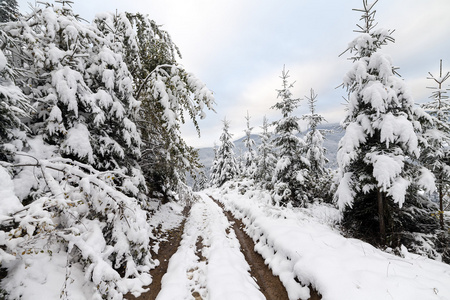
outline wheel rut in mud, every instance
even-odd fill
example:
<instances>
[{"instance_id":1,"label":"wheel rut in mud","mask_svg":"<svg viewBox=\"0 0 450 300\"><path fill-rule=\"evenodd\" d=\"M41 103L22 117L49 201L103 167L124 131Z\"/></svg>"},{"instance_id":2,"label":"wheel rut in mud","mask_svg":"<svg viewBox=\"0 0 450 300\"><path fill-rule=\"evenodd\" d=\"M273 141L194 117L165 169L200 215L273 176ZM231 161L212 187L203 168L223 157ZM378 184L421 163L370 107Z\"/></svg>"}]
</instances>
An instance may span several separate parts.
<instances>
[{"instance_id":1,"label":"wheel rut in mud","mask_svg":"<svg viewBox=\"0 0 450 300\"><path fill-rule=\"evenodd\" d=\"M244 225L241 220L234 218L231 212L225 210L223 204L211 197L210 198L221 207L224 213L232 225L241 246L242 253L244 254L246 260L250 267L250 273L256 281L267 300L289 300L286 290L278 276L275 276L270 269L264 262L264 258L258 253L254 251L255 245L253 241L244 231ZM309 300L320 300L321 298L320 294L310 286L310 296Z\"/></svg>"},{"instance_id":2,"label":"wheel rut in mud","mask_svg":"<svg viewBox=\"0 0 450 300\"><path fill-rule=\"evenodd\" d=\"M184 230L184 227L190 208L189 206L186 206L182 213L185 218L183 220L179 227L173 229L167 232L167 241L161 241L159 245L158 255L152 251L152 257L159 260L160 263L161 264L154 269L149 272L152 277L152 283L146 287L150 290L142 294L138 297L134 297L133 295L129 294L125 295L124 299L131 300L155 300L161 289L161 282L162 278L167 271L169 261L172 256L177 250L180 244Z\"/></svg>"}]
</instances>

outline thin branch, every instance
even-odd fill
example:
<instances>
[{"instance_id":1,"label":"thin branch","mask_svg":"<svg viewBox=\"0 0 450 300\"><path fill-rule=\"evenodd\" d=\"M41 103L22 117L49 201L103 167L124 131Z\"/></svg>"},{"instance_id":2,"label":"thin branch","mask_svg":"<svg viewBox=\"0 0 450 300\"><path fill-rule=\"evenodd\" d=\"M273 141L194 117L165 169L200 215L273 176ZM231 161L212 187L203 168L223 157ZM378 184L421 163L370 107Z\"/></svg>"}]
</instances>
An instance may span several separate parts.
<instances>
[{"instance_id":1,"label":"thin branch","mask_svg":"<svg viewBox=\"0 0 450 300\"><path fill-rule=\"evenodd\" d=\"M147 76L143 81L140 86L137 92L136 93L135 99L138 100L139 100L140 94L144 86L150 78L153 73L160 70L160 68L169 67L173 67L173 65L172 65L164 64L166 65L161 65L157 67L147 75Z\"/></svg>"}]
</instances>

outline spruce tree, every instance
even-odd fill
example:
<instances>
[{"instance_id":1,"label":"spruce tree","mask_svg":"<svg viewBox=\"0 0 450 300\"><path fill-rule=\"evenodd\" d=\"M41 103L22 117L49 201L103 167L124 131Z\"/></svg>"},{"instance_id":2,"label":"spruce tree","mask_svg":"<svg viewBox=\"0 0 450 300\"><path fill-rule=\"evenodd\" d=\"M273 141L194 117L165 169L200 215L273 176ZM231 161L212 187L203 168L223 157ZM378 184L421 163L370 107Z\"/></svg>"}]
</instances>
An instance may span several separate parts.
<instances>
[{"instance_id":1,"label":"spruce tree","mask_svg":"<svg viewBox=\"0 0 450 300\"><path fill-rule=\"evenodd\" d=\"M363 8L356 10L362 12L363 25L358 25L360 35L349 44L348 51L352 52L353 67L345 76L343 85L349 92L346 117L341 124L346 131L344 136L339 143L338 158L340 177L336 198L339 208L344 211L344 224L356 231L372 234L378 232L379 241L385 244L387 234L402 230L406 222L394 222L405 217L407 206L416 201L418 186L433 189L433 177L428 170L416 163L420 153L421 133L420 119L426 117L414 107L414 103L402 80L397 77L390 58L378 51L383 45L394 41L392 30L376 29L374 4L369 4L367 0L363 0ZM378 222L378 231L374 228Z\"/></svg>"},{"instance_id":2,"label":"spruce tree","mask_svg":"<svg viewBox=\"0 0 450 300\"><path fill-rule=\"evenodd\" d=\"M297 136L300 130L298 117L293 115L294 110L299 106L300 98L293 98L291 90L293 83L288 83L289 73L284 67L281 75L282 83L282 90L277 90L280 101L271 108L281 110L282 118L274 122L275 128L275 136L274 143L278 150L278 161L272 177L272 182L274 187L273 196L275 203L285 205L289 203L295 206L299 206L304 204L306 199L304 191L304 186L306 178L306 167L309 166L309 161L302 154L305 144L303 140Z\"/></svg>"},{"instance_id":3,"label":"spruce tree","mask_svg":"<svg viewBox=\"0 0 450 300\"><path fill-rule=\"evenodd\" d=\"M63 157L91 165L97 169L105 171L120 170L129 177L116 178L116 184L128 194L136 196L143 194L145 185L137 161L140 155L141 139L134 120L140 104L133 97L133 80L123 60L123 46L100 27L105 21L95 20L92 25L83 23L65 2L61 7L48 4L44 7L33 11L26 21L9 22L4 25L5 32L7 32L11 56L16 68L21 70L21 77L17 77L18 84L30 99L36 113L32 116L30 128L34 135L41 135L46 143L56 146Z\"/></svg>"},{"instance_id":4,"label":"spruce tree","mask_svg":"<svg viewBox=\"0 0 450 300\"><path fill-rule=\"evenodd\" d=\"M257 152L257 168L255 176L256 181L261 183L264 188L271 189L271 184L273 172L275 168L276 164L276 160L274 152L274 146L272 143L272 135L269 131L269 124L268 120L265 115L263 119L263 124L261 127L262 131L260 135L261 143L258 147Z\"/></svg>"},{"instance_id":5,"label":"spruce tree","mask_svg":"<svg viewBox=\"0 0 450 300\"><path fill-rule=\"evenodd\" d=\"M14 78L14 71L8 65L7 58L1 49L0 51L0 161L5 161L12 162L14 154L18 151L22 150L23 143L25 142L24 135L27 129L22 120L28 117L32 111L29 101L15 84L13 80ZM4 32L0 32L2 37Z\"/></svg>"},{"instance_id":6,"label":"spruce tree","mask_svg":"<svg viewBox=\"0 0 450 300\"><path fill-rule=\"evenodd\" d=\"M7 22L14 21L18 20L19 14L18 8L18 4L16 0L1 0L0 3L0 23L3 22Z\"/></svg>"},{"instance_id":7,"label":"spruce tree","mask_svg":"<svg viewBox=\"0 0 450 300\"><path fill-rule=\"evenodd\" d=\"M174 199L177 192L187 192L186 176L189 172L194 179L200 167L197 150L186 144L180 133L181 126L189 118L200 136L198 120L205 117L205 110L209 109L213 110L214 100L213 94L200 80L177 63L177 56L181 57L180 51L173 42L169 34L165 31L146 15L127 13L128 21L135 30L132 35L127 34L128 30L123 30L122 39L125 46L125 61L134 79L134 97L141 102L138 125L141 131L143 143L143 154L140 161L148 187L150 196L167 200ZM126 24L125 19L120 22Z\"/></svg>"},{"instance_id":8,"label":"spruce tree","mask_svg":"<svg viewBox=\"0 0 450 300\"><path fill-rule=\"evenodd\" d=\"M450 114L450 102L443 85L446 80L450 78L450 72L442 74L442 61L441 59L439 78L430 73L428 79L433 80L438 86L430 88L434 90L430 97L432 100L421 107L432 116L432 121L426 126L424 135L427 141L427 145L421 155L421 162L431 170L435 176L439 206L438 214L441 229L444 229L444 204L446 196L450 188L450 151L448 146L450 143L450 126L449 122Z\"/></svg>"},{"instance_id":9,"label":"spruce tree","mask_svg":"<svg viewBox=\"0 0 450 300\"><path fill-rule=\"evenodd\" d=\"M14 187L15 195L9 198L17 200L17 210L1 216L0 235L12 238L0 240L0 259L7 275L7 292L21 295L33 281L42 257L55 267L70 273L72 267L84 274L76 284L92 287L92 298L120 299L127 292L139 293L151 280L148 271L155 266L149 249L151 229L147 221L147 212L142 209L143 203L134 197L142 195L143 180L137 161L140 151L140 137L134 120L139 104L133 97L133 80L123 60L122 44L101 30L97 23L87 24L78 18L64 0L62 6L45 4L19 20L1 24L2 47L10 65L17 86L23 95L13 86L11 78L2 78L2 108L10 125L6 126L0 147L12 149L9 144L20 146L18 141L8 142L16 132L9 130L24 119L30 130L27 136L20 134L26 144L16 156L0 162L0 168L4 178ZM67 281L61 293L65 296L72 282ZM26 98L30 100L33 109L27 111ZM68 266L59 264L61 256ZM28 268L25 274L17 270Z\"/></svg>"},{"instance_id":10,"label":"spruce tree","mask_svg":"<svg viewBox=\"0 0 450 300\"><path fill-rule=\"evenodd\" d=\"M309 161L307 178L306 182L307 186L307 195L310 202L320 199L328 198L330 189L330 177L329 170L325 167L328 160L325 155L326 150L323 146L324 137L321 131L316 127L326 120L321 115L316 113L315 108L317 100L317 95L312 88L309 95L311 96L305 98L308 100L310 110L310 114L304 115L302 119L308 121L308 131L305 137L305 143L304 154Z\"/></svg>"},{"instance_id":11,"label":"spruce tree","mask_svg":"<svg viewBox=\"0 0 450 300\"><path fill-rule=\"evenodd\" d=\"M208 188L208 180L205 173L202 171L200 171L194 182L194 184L192 190L195 192L201 191L207 188Z\"/></svg>"},{"instance_id":12,"label":"spruce tree","mask_svg":"<svg viewBox=\"0 0 450 300\"><path fill-rule=\"evenodd\" d=\"M247 110L246 118L245 116L247 129L243 131L245 132L244 144L246 151L243 156L243 162L241 170L242 170L242 175L246 178L250 179L254 179L256 171L256 157L257 155L254 149L255 145L255 141L251 137L251 133L254 127L250 127L250 117Z\"/></svg>"},{"instance_id":13,"label":"spruce tree","mask_svg":"<svg viewBox=\"0 0 450 300\"><path fill-rule=\"evenodd\" d=\"M219 174L217 161L217 152L218 148L216 143L214 143L213 152L214 153L213 158L212 164L209 171L209 184L210 186L214 186L218 180L218 174Z\"/></svg>"},{"instance_id":14,"label":"spruce tree","mask_svg":"<svg viewBox=\"0 0 450 300\"><path fill-rule=\"evenodd\" d=\"M223 131L220 137L220 141L221 143L218 148L216 154L213 164L214 167L211 171L211 183L213 186L220 187L226 182L236 178L239 173L239 169L238 164L235 157L234 150L234 144L232 140L232 135L229 131L229 122L225 118L223 121Z\"/></svg>"}]
</instances>

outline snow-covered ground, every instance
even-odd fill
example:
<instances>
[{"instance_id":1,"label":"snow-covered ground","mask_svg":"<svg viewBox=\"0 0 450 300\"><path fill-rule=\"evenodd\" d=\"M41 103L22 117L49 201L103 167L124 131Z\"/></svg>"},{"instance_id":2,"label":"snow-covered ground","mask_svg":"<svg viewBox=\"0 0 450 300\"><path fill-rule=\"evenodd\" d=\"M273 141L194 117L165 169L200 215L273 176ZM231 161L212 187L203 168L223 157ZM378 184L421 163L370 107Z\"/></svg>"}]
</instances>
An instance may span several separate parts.
<instances>
[{"instance_id":1,"label":"snow-covered ground","mask_svg":"<svg viewBox=\"0 0 450 300\"><path fill-rule=\"evenodd\" d=\"M270 198L266 193L259 191L248 191L244 193L234 183L228 183L221 189L210 189L205 192L223 203L226 209L231 211L235 217L242 219L248 233L256 243L255 250L262 255L274 274L279 275L288 292L290 299L308 299L309 291L305 286L310 284L320 292L324 300L376 299L415 300L450 299L450 266L443 263L410 253L406 248L402 249L402 257L387 253L359 240L343 237L335 226L339 218L339 213L335 208L323 205L316 205L306 209L300 208L279 208L268 204Z\"/></svg>"},{"instance_id":2,"label":"snow-covered ground","mask_svg":"<svg viewBox=\"0 0 450 300\"><path fill-rule=\"evenodd\" d=\"M384 252L360 240L344 238L336 226L340 216L338 209L325 205L313 205L306 209L273 207L270 203L270 197L266 192L248 189L244 191L237 183L226 183L222 189L211 189L197 194L198 198L193 205L186 223L181 243L176 253L170 259L168 269L162 280L162 288L156 300L208 299L215 300L257 300L265 298L250 274L250 268L241 251L235 232L221 208L208 197L209 194L224 204L225 208L243 221L246 231L256 244L255 250L262 255L274 274L279 276L289 295L289 299L308 299L310 284L320 292L323 300L383 299L408 300L450 299L450 265L410 253L404 248L401 257ZM67 269L67 258L64 251L55 251L52 257L30 253L34 258L32 265L30 259L24 260L15 276L6 278L3 283L3 287L20 278L26 285L21 293L22 299L57 299L61 296L70 299L91 299L95 286L91 284L84 284L82 267L76 263ZM179 226L184 218L182 214L183 207L173 202L159 206L155 202L155 213L150 219L150 228L159 228L161 234ZM158 253L159 242L166 237L155 232L152 249ZM60 294L64 287L65 295Z\"/></svg>"},{"instance_id":3,"label":"snow-covered ground","mask_svg":"<svg viewBox=\"0 0 450 300\"><path fill-rule=\"evenodd\" d=\"M203 299L225 300L250 299L265 299L249 272L250 268L240 250L240 246L235 234L221 208L204 194L200 192L198 201L192 206L189 217L185 225L183 236L180 246L169 262L168 270L162 280L162 288L156 300L171 300L194 299L199 296Z\"/></svg>"},{"instance_id":4,"label":"snow-covered ground","mask_svg":"<svg viewBox=\"0 0 450 300\"><path fill-rule=\"evenodd\" d=\"M85 278L86 274L81 264L77 263L68 264L68 253L57 245L51 248L52 252L50 256L37 252L31 251L21 254L23 258L15 263L15 267L14 272L3 280L0 289L0 293L2 288L8 290L10 294L5 299L43 300L58 299L90 300L102 298L95 295L96 287L92 282L86 283ZM169 203L161 206L156 201L150 204L154 206L154 213L149 221L150 228L154 229L159 228L159 232L163 235L149 233L152 237L152 248L156 253L158 252L159 242L165 239L164 233L179 226L183 219L182 213L183 207L175 203ZM6 191L0 198L0 211L11 207L14 203L15 197L8 195L8 183L11 190L14 186L3 173L4 173L0 167L0 191ZM102 239L101 231L92 231L90 241L93 246L102 247L101 243ZM159 261L155 260L155 266L159 265ZM4 236L0 236L1 239L8 239ZM19 286L21 288L9 288ZM3 265L7 265L4 260ZM0 299L3 299L1 293Z\"/></svg>"}]
</instances>

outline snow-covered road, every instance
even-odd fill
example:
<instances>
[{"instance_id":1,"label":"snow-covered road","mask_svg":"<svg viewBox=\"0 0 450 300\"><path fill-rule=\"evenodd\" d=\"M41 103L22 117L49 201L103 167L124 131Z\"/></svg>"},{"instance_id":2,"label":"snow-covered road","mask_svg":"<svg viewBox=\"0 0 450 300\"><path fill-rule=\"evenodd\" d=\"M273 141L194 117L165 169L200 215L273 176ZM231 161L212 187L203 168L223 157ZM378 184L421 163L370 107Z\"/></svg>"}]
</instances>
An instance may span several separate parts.
<instances>
[{"instance_id":1,"label":"snow-covered road","mask_svg":"<svg viewBox=\"0 0 450 300\"><path fill-rule=\"evenodd\" d=\"M168 269L162 280L162 288L156 300L171 300L194 299L234 300L265 299L264 295L260 292L255 280L251 277L249 266L240 250L240 245L235 233L221 208L210 199L206 194L200 193L200 198L192 207L185 228L180 246L169 262Z\"/></svg>"},{"instance_id":2,"label":"snow-covered road","mask_svg":"<svg viewBox=\"0 0 450 300\"><path fill-rule=\"evenodd\" d=\"M226 210L242 221L244 231L252 238L255 245L250 246L264 258L264 263L270 267L269 271L278 276L288 294L289 300L306 299L310 297L309 285L318 290L323 300L362 299L393 299L397 300L450 299L450 265L410 253L406 248L402 249L402 257L385 252L357 239L345 238L335 226L339 218L339 213L334 207L325 205L313 205L308 208L287 208L275 207L268 203L269 196L262 191L249 191L245 193L231 186L220 189L211 189L198 194L199 198L192 207L184 229L181 243L177 251L170 259L167 271L162 280L162 288L156 300L181 300L185 299L204 300L266 299L251 273L250 267L241 251L239 242L232 225L221 207L207 196L211 195L223 204ZM255 267L252 260L247 260ZM261 289L265 292L262 284Z\"/></svg>"},{"instance_id":3,"label":"snow-covered road","mask_svg":"<svg viewBox=\"0 0 450 300\"><path fill-rule=\"evenodd\" d=\"M270 196L264 191L250 190L246 191L230 183L219 189L211 189L206 192L222 202L227 210L244 223L246 231L256 244L255 250L262 255L274 274L278 275L289 293L289 300L308 299L309 289L305 285L311 284L322 296L322 300L370 300L419 300L428 299L450 300L450 265L411 253L402 246L402 257L387 253L360 240L343 237L335 225L339 218L339 212L333 207L322 204L312 205L308 208L290 208L276 207L270 204Z\"/></svg>"}]
</instances>

